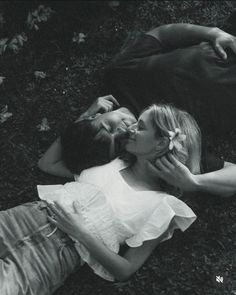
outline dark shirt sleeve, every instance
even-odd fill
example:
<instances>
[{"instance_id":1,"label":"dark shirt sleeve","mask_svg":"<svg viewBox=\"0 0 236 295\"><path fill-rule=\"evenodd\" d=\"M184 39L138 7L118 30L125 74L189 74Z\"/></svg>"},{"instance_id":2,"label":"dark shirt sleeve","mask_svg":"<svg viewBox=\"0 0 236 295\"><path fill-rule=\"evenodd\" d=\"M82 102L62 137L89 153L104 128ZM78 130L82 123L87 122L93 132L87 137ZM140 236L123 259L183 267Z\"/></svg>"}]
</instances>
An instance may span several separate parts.
<instances>
[{"instance_id":1,"label":"dark shirt sleeve","mask_svg":"<svg viewBox=\"0 0 236 295\"><path fill-rule=\"evenodd\" d=\"M142 33L138 32L133 36L129 36L124 43L120 51L115 57L113 60L112 65L117 65L120 63L124 64L127 60L127 63L130 59L137 58L142 58L157 54L162 52L164 49L161 42L156 38L145 33Z\"/></svg>"},{"instance_id":2,"label":"dark shirt sleeve","mask_svg":"<svg viewBox=\"0 0 236 295\"><path fill-rule=\"evenodd\" d=\"M209 147L207 147L204 145L202 150L201 167L201 173L206 173L216 171L222 169L224 166L224 160L217 156L212 152L211 151Z\"/></svg>"},{"instance_id":3,"label":"dark shirt sleeve","mask_svg":"<svg viewBox=\"0 0 236 295\"><path fill-rule=\"evenodd\" d=\"M159 55L162 51L162 46L158 39L144 33L136 33L135 36L128 37L120 51L113 59L105 70L101 95L111 94L115 96L122 106L129 108L137 116L143 108L150 104L150 102L146 101L143 94L148 88L148 82L149 79L145 73L145 60L153 56ZM149 95L145 96L149 98Z\"/></svg>"}]
</instances>

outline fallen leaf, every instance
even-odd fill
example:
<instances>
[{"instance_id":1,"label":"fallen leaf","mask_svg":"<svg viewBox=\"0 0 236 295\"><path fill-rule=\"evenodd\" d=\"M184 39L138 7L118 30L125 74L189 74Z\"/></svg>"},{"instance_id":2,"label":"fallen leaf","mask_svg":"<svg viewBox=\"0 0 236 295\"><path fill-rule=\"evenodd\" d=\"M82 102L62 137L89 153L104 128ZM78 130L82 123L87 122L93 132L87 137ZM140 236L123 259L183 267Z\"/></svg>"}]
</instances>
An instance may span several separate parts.
<instances>
[{"instance_id":1,"label":"fallen leaf","mask_svg":"<svg viewBox=\"0 0 236 295\"><path fill-rule=\"evenodd\" d=\"M0 55L2 55L5 51L7 47L7 44L8 38L4 38L0 39Z\"/></svg>"},{"instance_id":2,"label":"fallen leaf","mask_svg":"<svg viewBox=\"0 0 236 295\"><path fill-rule=\"evenodd\" d=\"M42 71L35 71L34 73L35 77L37 80L42 79L44 79L46 77L46 73Z\"/></svg>"},{"instance_id":3,"label":"fallen leaf","mask_svg":"<svg viewBox=\"0 0 236 295\"><path fill-rule=\"evenodd\" d=\"M5 77L1 76L0 77L0 85L3 84Z\"/></svg>"},{"instance_id":4,"label":"fallen leaf","mask_svg":"<svg viewBox=\"0 0 236 295\"><path fill-rule=\"evenodd\" d=\"M85 42L85 38L87 37L84 33L80 33L74 32L72 40L72 42L79 43L77 44L83 43Z\"/></svg>"},{"instance_id":5,"label":"fallen leaf","mask_svg":"<svg viewBox=\"0 0 236 295\"><path fill-rule=\"evenodd\" d=\"M20 34L18 34L13 37L7 46L10 49L15 53L19 53L17 52L23 47L24 41L25 43L28 39L25 33L23 32Z\"/></svg>"},{"instance_id":6,"label":"fallen leaf","mask_svg":"<svg viewBox=\"0 0 236 295\"><path fill-rule=\"evenodd\" d=\"M26 21L29 28L32 29L39 30L39 26L37 24L42 22L46 22L51 16L52 13L56 13L49 7L44 7L44 5L39 5L37 9L28 13L27 20L28 21Z\"/></svg>"},{"instance_id":7,"label":"fallen leaf","mask_svg":"<svg viewBox=\"0 0 236 295\"><path fill-rule=\"evenodd\" d=\"M2 13L0 13L0 24L1 26L5 23L7 22L5 21Z\"/></svg>"},{"instance_id":8,"label":"fallen leaf","mask_svg":"<svg viewBox=\"0 0 236 295\"><path fill-rule=\"evenodd\" d=\"M120 4L120 1L109 1L108 4L109 7L115 10L116 9L117 9Z\"/></svg>"},{"instance_id":9,"label":"fallen leaf","mask_svg":"<svg viewBox=\"0 0 236 295\"><path fill-rule=\"evenodd\" d=\"M41 124L38 124L37 127L38 128L40 132L45 131L47 131L51 129L48 123L48 122L47 118L43 118Z\"/></svg>"},{"instance_id":10,"label":"fallen leaf","mask_svg":"<svg viewBox=\"0 0 236 295\"><path fill-rule=\"evenodd\" d=\"M89 75L90 75L91 71L89 68L85 68L85 73Z\"/></svg>"},{"instance_id":11,"label":"fallen leaf","mask_svg":"<svg viewBox=\"0 0 236 295\"><path fill-rule=\"evenodd\" d=\"M8 112L8 107L6 104L0 111L0 123L3 123L9 118L13 115L12 113Z\"/></svg>"}]
</instances>

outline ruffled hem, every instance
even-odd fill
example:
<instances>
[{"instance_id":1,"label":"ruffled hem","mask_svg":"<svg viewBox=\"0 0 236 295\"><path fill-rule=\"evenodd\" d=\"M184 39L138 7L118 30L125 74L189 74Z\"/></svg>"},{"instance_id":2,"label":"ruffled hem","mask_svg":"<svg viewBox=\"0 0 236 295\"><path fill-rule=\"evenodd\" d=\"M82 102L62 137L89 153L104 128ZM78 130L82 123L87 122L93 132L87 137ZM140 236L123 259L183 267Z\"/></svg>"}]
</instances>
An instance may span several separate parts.
<instances>
[{"instance_id":1,"label":"ruffled hem","mask_svg":"<svg viewBox=\"0 0 236 295\"><path fill-rule=\"evenodd\" d=\"M144 241L146 241L159 238L160 243L171 238L173 235L175 229L179 229L184 232L197 218L193 211L185 203L178 199L172 196L167 195L143 225L140 229L138 233L129 238L125 241L128 246L133 247L138 247L142 245Z\"/></svg>"},{"instance_id":2,"label":"ruffled hem","mask_svg":"<svg viewBox=\"0 0 236 295\"><path fill-rule=\"evenodd\" d=\"M79 211L84 221L85 226L92 235L98 239L113 252L118 253L119 251L119 243L116 235L116 231L114 221L114 213L106 198L103 193L94 186L89 184L71 182L63 185L38 186L38 193L40 198L49 202L58 201L61 203L68 212L73 212L73 202L77 202L79 209ZM71 237L76 242L75 247L79 254L82 260L86 262L93 270L96 274L105 279L110 281L114 281L114 277L99 263L92 257L87 249L79 242Z\"/></svg>"}]
</instances>

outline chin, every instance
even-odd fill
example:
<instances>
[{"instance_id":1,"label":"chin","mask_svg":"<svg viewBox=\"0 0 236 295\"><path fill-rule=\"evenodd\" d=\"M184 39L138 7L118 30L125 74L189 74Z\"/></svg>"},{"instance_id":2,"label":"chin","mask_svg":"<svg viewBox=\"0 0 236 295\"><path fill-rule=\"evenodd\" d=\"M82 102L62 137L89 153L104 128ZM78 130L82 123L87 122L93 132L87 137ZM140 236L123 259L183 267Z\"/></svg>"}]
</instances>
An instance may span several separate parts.
<instances>
[{"instance_id":1,"label":"chin","mask_svg":"<svg viewBox=\"0 0 236 295\"><path fill-rule=\"evenodd\" d=\"M132 148L132 144L128 142L124 147L125 151L129 152L129 153L133 154L133 152L134 152Z\"/></svg>"}]
</instances>

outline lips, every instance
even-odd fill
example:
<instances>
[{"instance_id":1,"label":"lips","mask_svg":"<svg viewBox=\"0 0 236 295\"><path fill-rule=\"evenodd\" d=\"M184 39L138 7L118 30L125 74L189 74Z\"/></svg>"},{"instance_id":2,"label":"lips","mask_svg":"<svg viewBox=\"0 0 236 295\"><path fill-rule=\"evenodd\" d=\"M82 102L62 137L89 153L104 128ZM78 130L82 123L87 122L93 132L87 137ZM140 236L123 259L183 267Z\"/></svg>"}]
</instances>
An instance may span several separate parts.
<instances>
[{"instance_id":1,"label":"lips","mask_svg":"<svg viewBox=\"0 0 236 295\"><path fill-rule=\"evenodd\" d=\"M135 140L134 136L133 138L131 134L131 136L129 135L127 139L127 141L135 141Z\"/></svg>"},{"instance_id":2,"label":"lips","mask_svg":"<svg viewBox=\"0 0 236 295\"><path fill-rule=\"evenodd\" d=\"M117 129L117 133L116 137L118 140L126 138L128 138L129 135L128 132L127 128L119 127Z\"/></svg>"}]
</instances>

